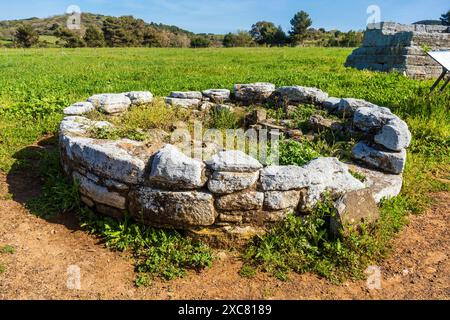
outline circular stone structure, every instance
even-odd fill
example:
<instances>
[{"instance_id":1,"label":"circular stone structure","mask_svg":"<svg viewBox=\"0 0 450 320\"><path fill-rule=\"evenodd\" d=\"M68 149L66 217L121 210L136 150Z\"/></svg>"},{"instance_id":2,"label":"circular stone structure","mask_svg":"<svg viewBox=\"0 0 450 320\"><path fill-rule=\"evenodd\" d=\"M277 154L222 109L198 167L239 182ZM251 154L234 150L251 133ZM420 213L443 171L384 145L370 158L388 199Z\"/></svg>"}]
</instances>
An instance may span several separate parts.
<instances>
[{"instance_id":1,"label":"circular stone structure","mask_svg":"<svg viewBox=\"0 0 450 320\"><path fill-rule=\"evenodd\" d=\"M176 144L163 144L153 147L141 142L127 139L109 140L90 137L91 128L103 128L112 126L110 122L92 120L82 115L97 110L114 117L138 105L153 103L153 95L149 92L134 92L96 95L83 102L78 102L64 110L66 116L61 124L59 137L62 163L65 173L78 183L82 201L96 212L119 219L127 213L136 220L150 226L183 230L191 236L205 240L214 246L239 246L255 236L266 232L290 213L305 214L318 203L325 192L334 195L338 216L333 218L332 229L337 230L347 223L376 220L378 216L377 205L382 199L397 196L402 188L402 174L406 160L406 149L410 144L411 136L407 125L387 108L378 106L364 100L332 98L319 89L295 86L277 88L271 83L235 84L233 91L225 89L212 89L201 92L174 92L164 100L167 105L200 111L212 108L232 108L238 105L246 106L270 102L288 109L302 108L302 104L313 104L319 108L346 120L346 126L339 125L337 130L345 130L360 138L353 150L354 163L342 163L336 158L318 158L303 166L267 166L241 151L217 149L205 160L186 156ZM253 127L272 127L264 122L265 112L253 112ZM311 124L318 127L337 128L318 117L311 119ZM294 136L299 130L287 130L286 136ZM356 178L355 171L365 177L364 182Z\"/></svg>"}]
</instances>

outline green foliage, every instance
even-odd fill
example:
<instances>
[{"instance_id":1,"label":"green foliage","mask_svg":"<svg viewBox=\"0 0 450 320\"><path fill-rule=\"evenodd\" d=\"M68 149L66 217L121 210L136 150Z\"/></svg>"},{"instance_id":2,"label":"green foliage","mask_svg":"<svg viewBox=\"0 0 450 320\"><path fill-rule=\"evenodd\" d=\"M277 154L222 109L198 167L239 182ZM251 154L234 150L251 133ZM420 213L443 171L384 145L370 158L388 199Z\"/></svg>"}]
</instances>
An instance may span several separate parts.
<instances>
[{"instance_id":1,"label":"green foliage","mask_svg":"<svg viewBox=\"0 0 450 320\"><path fill-rule=\"evenodd\" d=\"M252 36L246 31L242 31L242 30L235 33L230 33L226 34L223 41L223 45L226 47L248 47L255 46L255 42L253 41Z\"/></svg>"},{"instance_id":2,"label":"green foliage","mask_svg":"<svg viewBox=\"0 0 450 320\"><path fill-rule=\"evenodd\" d=\"M241 269L239 273L240 275L241 276L245 278L252 279L256 276L256 271L253 267L248 265L244 265Z\"/></svg>"},{"instance_id":3,"label":"green foliage","mask_svg":"<svg viewBox=\"0 0 450 320\"><path fill-rule=\"evenodd\" d=\"M297 12L290 22L292 27L290 33L293 43L297 44L302 42L306 37L306 35L308 28L312 25L312 21L309 15L309 14L304 11Z\"/></svg>"},{"instance_id":4,"label":"green foliage","mask_svg":"<svg viewBox=\"0 0 450 320\"><path fill-rule=\"evenodd\" d=\"M211 128L220 129L238 129L242 121L239 116L235 113L227 109L221 109L219 110L214 110L212 111L212 115L211 124L209 125Z\"/></svg>"},{"instance_id":5,"label":"green foliage","mask_svg":"<svg viewBox=\"0 0 450 320\"><path fill-rule=\"evenodd\" d=\"M206 48L210 46L211 42L208 38L201 36L197 36L191 40L191 47L196 48Z\"/></svg>"},{"instance_id":6,"label":"green foliage","mask_svg":"<svg viewBox=\"0 0 450 320\"><path fill-rule=\"evenodd\" d=\"M92 25L87 28L84 36L83 39L87 47L103 47L106 45L103 33L98 27Z\"/></svg>"},{"instance_id":7,"label":"green foliage","mask_svg":"<svg viewBox=\"0 0 450 320\"><path fill-rule=\"evenodd\" d=\"M361 226L357 229L350 228L340 237L334 237L329 234L329 218L336 213L331 199L327 198L317 206L311 215L303 217L289 216L286 221L270 233L259 238L247 248L244 256L246 268L252 267L264 272L268 272L283 281L287 280L290 272L302 273L309 272L314 272L336 283L340 283L348 279L364 279L364 271L371 263L375 263L384 257L389 251L389 241L408 221L404 218L408 212L408 201L400 197L383 203L380 221L374 226Z\"/></svg>"},{"instance_id":8,"label":"green foliage","mask_svg":"<svg viewBox=\"0 0 450 320\"><path fill-rule=\"evenodd\" d=\"M29 48L37 44L39 40L39 36L37 32L29 25L22 25L17 28L15 35L15 43L19 46L25 48Z\"/></svg>"},{"instance_id":9,"label":"green foliage","mask_svg":"<svg viewBox=\"0 0 450 320\"><path fill-rule=\"evenodd\" d=\"M6 271L6 267L2 264L0 262L0 275L4 273Z\"/></svg>"},{"instance_id":10,"label":"green foliage","mask_svg":"<svg viewBox=\"0 0 450 320\"><path fill-rule=\"evenodd\" d=\"M320 155L317 151L312 148L309 144L305 143L301 143L296 141L290 140L282 140L279 145L279 161L280 165L295 165L302 166L319 157Z\"/></svg>"},{"instance_id":11,"label":"green foliage","mask_svg":"<svg viewBox=\"0 0 450 320\"><path fill-rule=\"evenodd\" d=\"M442 14L440 20L444 26L445 25L450 26L450 11L449 9L446 13Z\"/></svg>"},{"instance_id":12,"label":"green foliage","mask_svg":"<svg viewBox=\"0 0 450 320\"><path fill-rule=\"evenodd\" d=\"M0 254L13 254L17 251L16 250L13 246L9 245L4 245L6 246L0 247Z\"/></svg>"},{"instance_id":13,"label":"green foliage","mask_svg":"<svg viewBox=\"0 0 450 320\"><path fill-rule=\"evenodd\" d=\"M77 32L70 30L66 28L62 28L55 31L54 35L60 38L64 44L64 47L69 48L74 48L85 47L86 45L85 41L84 40Z\"/></svg>"},{"instance_id":14,"label":"green foliage","mask_svg":"<svg viewBox=\"0 0 450 320\"><path fill-rule=\"evenodd\" d=\"M362 182L364 182L368 179L367 178L364 174L351 170L349 170L349 173L355 178Z\"/></svg>"},{"instance_id":15,"label":"green foliage","mask_svg":"<svg viewBox=\"0 0 450 320\"><path fill-rule=\"evenodd\" d=\"M151 228L137 223L129 219L122 221L106 218L100 218L96 216L91 212L85 209L81 211L81 215L82 227L103 239L108 247L114 250L123 251L131 251L136 259L136 268L138 275L135 284L139 286L148 285L150 280L156 277L160 277L167 280L183 277L188 269L200 271L205 268L211 267L213 259L213 255L208 247L200 243L194 243L190 240L184 237L176 231Z\"/></svg>"}]
</instances>

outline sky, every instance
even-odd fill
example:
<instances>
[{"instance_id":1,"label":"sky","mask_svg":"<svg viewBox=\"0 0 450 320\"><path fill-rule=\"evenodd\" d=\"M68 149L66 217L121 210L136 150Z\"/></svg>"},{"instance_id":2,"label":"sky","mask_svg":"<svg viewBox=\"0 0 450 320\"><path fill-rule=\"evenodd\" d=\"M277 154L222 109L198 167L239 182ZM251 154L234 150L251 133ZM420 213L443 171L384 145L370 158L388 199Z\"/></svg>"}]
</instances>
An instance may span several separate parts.
<instances>
[{"instance_id":1,"label":"sky","mask_svg":"<svg viewBox=\"0 0 450 320\"><path fill-rule=\"evenodd\" d=\"M196 33L226 33L238 30L249 30L254 23L262 20L271 21L289 31L290 26L289 21L297 11L304 10L310 14L315 28L338 29L343 31L364 29L370 16L367 12L368 6L375 5L379 8L381 21L393 21L403 23L411 23L421 20L439 18L441 14L450 10L449 0L90 0L38 0L34 1L24 0L0 0L0 20L6 20L36 17L45 17L64 13L70 5L76 5L80 7L81 11L115 16L126 15L131 15L149 22L155 22L178 26Z\"/></svg>"}]
</instances>

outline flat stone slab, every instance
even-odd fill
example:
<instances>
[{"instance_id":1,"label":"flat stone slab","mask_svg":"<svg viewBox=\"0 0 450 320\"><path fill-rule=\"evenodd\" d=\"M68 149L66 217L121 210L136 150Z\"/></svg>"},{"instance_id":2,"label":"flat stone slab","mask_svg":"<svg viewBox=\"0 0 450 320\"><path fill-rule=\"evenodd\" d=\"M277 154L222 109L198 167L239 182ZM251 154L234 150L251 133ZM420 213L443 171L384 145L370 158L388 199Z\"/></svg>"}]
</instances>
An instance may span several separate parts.
<instances>
[{"instance_id":1,"label":"flat stone slab","mask_svg":"<svg viewBox=\"0 0 450 320\"><path fill-rule=\"evenodd\" d=\"M294 212L298 208L302 194L302 192L298 190L293 190L289 191L271 191L265 192L264 208L268 210L277 210L292 209Z\"/></svg>"},{"instance_id":2,"label":"flat stone slab","mask_svg":"<svg viewBox=\"0 0 450 320\"><path fill-rule=\"evenodd\" d=\"M95 95L89 98L88 102L92 103L96 108L108 114L116 114L121 113L128 110L131 105L131 100L124 94L98 94L100 95Z\"/></svg>"},{"instance_id":3,"label":"flat stone slab","mask_svg":"<svg viewBox=\"0 0 450 320\"><path fill-rule=\"evenodd\" d=\"M373 197L378 205L383 199L388 199L396 197L400 194L402 189L403 183L403 174L391 174L371 169L355 164L349 164L350 169L356 172L360 173L364 175L366 179L365 183L367 187L371 190Z\"/></svg>"},{"instance_id":4,"label":"flat stone slab","mask_svg":"<svg viewBox=\"0 0 450 320\"><path fill-rule=\"evenodd\" d=\"M132 184L136 184L142 180L146 165L145 161L133 154L132 148L142 149L144 144L127 140L112 141L106 140L98 140L89 138L81 137L62 136L60 142L65 154L70 160L75 162L97 174L109 178L122 182Z\"/></svg>"},{"instance_id":5,"label":"flat stone slab","mask_svg":"<svg viewBox=\"0 0 450 320\"><path fill-rule=\"evenodd\" d=\"M236 172L254 172L262 169L263 165L257 160L241 151L232 150L234 151L224 151L214 155L211 159L206 161L207 166L215 171Z\"/></svg>"},{"instance_id":6,"label":"flat stone slab","mask_svg":"<svg viewBox=\"0 0 450 320\"><path fill-rule=\"evenodd\" d=\"M203 99L203 95L201 92L195 91L188 91L184 92L180 91L173 91L175 92L171 92L170 96L171 98L186 99L194 99L201 100Z\"/></svg>"},{"instance_id":7,"label":"flat stone slab","mask_svg":"<svg viewBox=\"0 0 450 320\"><path fill-rule=\"evenodd\" d=\"M131 193L130 198L131 203L130 208L132 215L139 221L143 220L144 222L154 226L185 229L191 227L209 226L214 224L217 216L214 206L214 199L211 193L195 191L184 192L164 191L146 187L142 187Z\"/></svg>"},{"instance_id":8,"label":"flat stone slab","mask_svg":"<svg viewBox=\"0 0 450 320\"><path fill-rule=\"evenodd\" d=\"M309 103L314 104L321 104L329 98L328 94L316 88L297 86L285 86L279 88L275 91L276 97L281 100L279 102L291 104Z\"/></svg>"},{"instance_id":9,"label":"flat stone slab","mask_svg":"<svg viewBox=\"0 0 450 320\"><path fill-rule=\"evenodd\" d=\"M255 191L244 191L239 193L235 193L219 197L216 200L216 207L221 210L226 211L238 211L257 210L262 209L264 202L264 193Z\"/></svg>"},{"instance_id":10,"label":"flat stone slab","mask_svg":"<svg viewBox=\"0 0 450 320\"><path fill-rule=\"evenodd\" d=\"M217 103L222 103L226 102L230 99L231 93L231 91L227 89L209 89L202 92L203 96L210 99L212 102Z\"/></svg>"},{"instance_id":11,"label":"flat stone slab","mask_svg":"<svg viewBox=\"0 0 450 320\"><path fill-rule=\"evenodd\" d=\"M344 98L343 100L342 98L337 109L337 113L344 116L349 117L353 117L353 116L357 109L365 107L366 108L377 108L378 106L374 104L364 100L360 99L348 98Z\"/></svg>"},{"instance_id":12,"label":"flat stone slab","mask_svg":"<svg viewBox=\"0 0 450 320\"><path fill-rule=\"evenodd\" d=\"M405 167L407 154L406 150L402 150L401 152L395 152L383 151L375 148L368 145L364 142L360 142L353 148L352 152L354 159L359 160L370 166L381 169L386 172L395 174L399 174L403 172Z\"/></svg>"},{"instance_id":13,"label":"flat stone slab","mask_svg":"<svg viewBox=\"0 0 450 320\"><path fill-rule=\"evenodd\" d=\"M89 102L78 102L64 109L63 112L65 115L72 116L77 116L86 114L95 110L95 108L93 104Z\"/></svg>"},{"instance_id":14,"label":"flat stone slab","mask_svg":"<svg viewBox=\"0 0 450 320\"><path fill-rule=\"evenodd\" d=\"M276 89L275 85L270 83L258 82L260 83L244 84L238 84L234 85L234 98L239 101L247 103L258 103L263 102L269 98Z\"/></svg>"},{"instance_id":15,"label":"flat stone slab","mask_svg":"<svg viewBox=\"0 0 450 320\"><path fill-rule=\"evenodd\" d=\"M175 107L179 107L188 109L191 108L196 108L200 106L201 100L197 99L183 99L170 97L166 97L165 100L166 104Z\"/></svg>"},{"instance_id":16,"label":"flat stone slab","mask_svg":"<svg viewBox=\"0 0 450 320\"><path fill-rule=\"evenodd\" d=\"M261 187L263 191L288 191L298 189L302 189L308 187L310 183L309 177L306 171L303 167L295 166L270 166L261 170L260 183Z\"/></svg>"},{"instance_id":17,"label":"flat stone slab","mask_svg":"<svg viewBox=\"0 0 450 320\"><path fill-rule=\"evenodd\" d=\"M104 204L105 205L122 210L126 210L126 198L119 194L115 192L111 192L105 187L98 185L93 181L82 175L74 171L73 178L79 183L80 189L80 193L94 201L96 203Z\"/></svg>"},{"instance_id":18,"label":"flat stone slab","mask_svg":"<svg viewBox=\"0 0 450 320\"><path fill-rule=\"evenodd\" d=\"M243 172L223 172L216 171L212 175L208 182L208 188L212 193L217 194L229 194L247 189L255 185L259 178L259 172L253 172L249 173Z\"/></svg>"},{"instance_id":19,"label":"flat stone slab","mask_svg":"<svg viewBox=\"0 0 450 320\"><path fill-rule=\"evenodd\" d=\"M353 123L355 127L364 132L375 132L379 131L382 127L390 121L397 118L388 108L380 107L376 106L372 107L361 107L357 109L354 113L353 119Z\"/></svg>"},{"instance_id":20,"label":"flat stone slab","mask_svg":"<svg viewBox=\"0 0 450 320\"><path fill-rule=\"evenodd\" d=\"M130 92L124 93L130 100L132 105L134 106L139 105L152 103L153 101L153 95L151 92L147 91L134 91Z\"/></svg>"}]
</instances>

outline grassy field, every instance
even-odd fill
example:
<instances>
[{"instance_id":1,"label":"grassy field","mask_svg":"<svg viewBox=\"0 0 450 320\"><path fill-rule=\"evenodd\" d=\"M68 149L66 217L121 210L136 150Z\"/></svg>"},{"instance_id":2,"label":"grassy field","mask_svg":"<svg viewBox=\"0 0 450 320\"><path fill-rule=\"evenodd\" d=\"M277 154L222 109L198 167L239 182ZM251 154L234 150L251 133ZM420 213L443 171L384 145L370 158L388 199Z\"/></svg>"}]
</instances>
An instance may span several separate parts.
<instances>
[{"instance_id":1,"label":"grassy field","mask_svg":"<svg viewBox=\"0 0 450 320\"><path fill-rule=\"evenodd\" d=\"M73 102L84 100L94 93L148 90L159 96L166 95L173 90L199 90L211 88L231 88L234 83L242 83L266 81L281 85L297 85L318 87L333 96L362 98L374 103L387 107L407 121L413 134L413 142L408 154L408 163L405 174L405 186L401 197L382 209L387 212L394 212L397 217L410 213L419 213L427 207L431 200L427 193L439 190L449 190L450 168L450 91L440 94L428 95L432 81L415 81L396 74L388 74L348 69L343 66L350 49L319 48L253 48L237 49L61 49L0 50L0 170L7 172L13 168L25 168L31 160L20 151L45 135L54 133L62 116L61 110ZM385 238L379 245L385 246L388 239L402 227L387 218L392 227L387 234L377 234ZM264 261L259 261L267 270L281 271ZM282 258L277 257L281 270L290 269L288 264L279 263ZM41 209L55 210L40 201ZM289 242L278 248L289 251ZM311 268L317 271L324 266L318 265ZM313 258L325 262L325 257ZM278 241L276 236L267 241ZM258 252L258 247L247 255ZM329 250L329 256L337 252ZM66 207L74 207L69 202Z\"/></svg>"}]
</instances>

